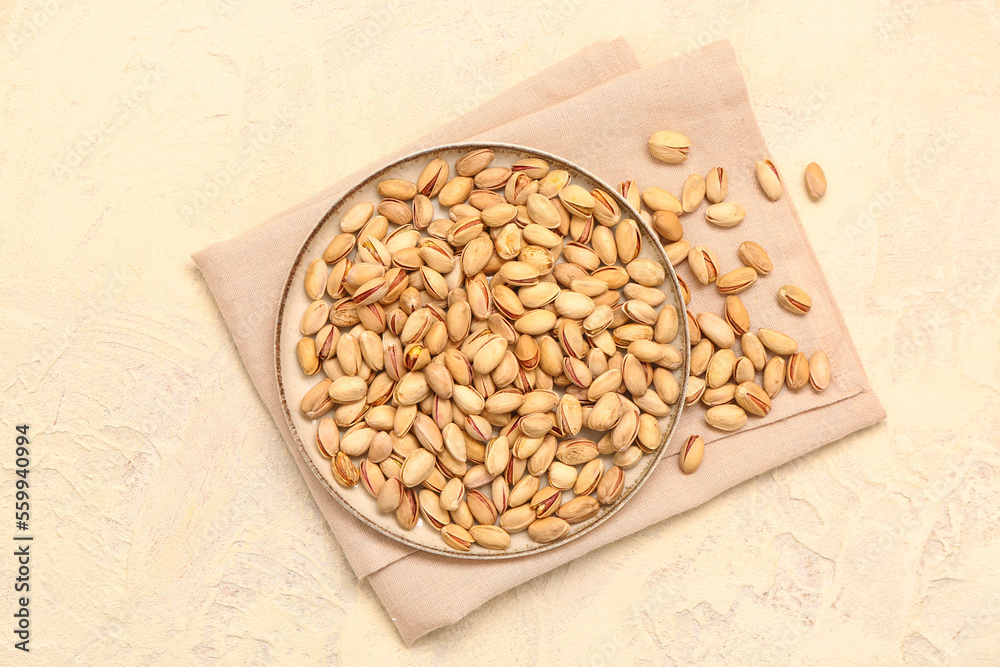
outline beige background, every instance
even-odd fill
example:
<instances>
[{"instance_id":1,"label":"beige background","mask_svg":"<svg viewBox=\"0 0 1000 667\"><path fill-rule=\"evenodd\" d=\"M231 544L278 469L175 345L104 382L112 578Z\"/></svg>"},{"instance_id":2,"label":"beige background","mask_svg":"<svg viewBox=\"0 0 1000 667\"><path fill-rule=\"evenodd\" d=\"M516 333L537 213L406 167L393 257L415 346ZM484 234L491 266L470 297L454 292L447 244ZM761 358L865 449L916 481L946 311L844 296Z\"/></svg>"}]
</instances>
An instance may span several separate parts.
<instances>
[{"instance_id":1,"label":"beige background","mask_svg":"<svg viewBox=\"0 0 1000 667\"><path fill-rule=\"evenodd\" d=\"M553 664L987 664L1000 650L1000 484L997 449L1000 319L997 210L1000 4L986 1L947 4L845 2L813 4L742 0L695 6L581 1L484 3L282 4L252 0L163 4L41 0L0 4L0 204L0 324L0 438L4 479L12 479L14 424L32 424L33 660L42 664L422 664L538 662ZM720 38L731 39L741 59L754 108L889 417L886 422L727 492L707 505L587 556L495 599L459 623L405 648L370 588L354 579L239 363L238 355L189 253L248 228L597 39L624 36L646 65ZM800 184L801 169L813 159L825 166L831 190L820 204L810 203ZM10 617L13 557L0 559L0 615ZM4 621L0 663L28 660L12 648L11 623ZM12 487L3 483L0 508L13 506ZM12 521L7 513L0 538L8 545Z\"/></svg>"}]
</instances>

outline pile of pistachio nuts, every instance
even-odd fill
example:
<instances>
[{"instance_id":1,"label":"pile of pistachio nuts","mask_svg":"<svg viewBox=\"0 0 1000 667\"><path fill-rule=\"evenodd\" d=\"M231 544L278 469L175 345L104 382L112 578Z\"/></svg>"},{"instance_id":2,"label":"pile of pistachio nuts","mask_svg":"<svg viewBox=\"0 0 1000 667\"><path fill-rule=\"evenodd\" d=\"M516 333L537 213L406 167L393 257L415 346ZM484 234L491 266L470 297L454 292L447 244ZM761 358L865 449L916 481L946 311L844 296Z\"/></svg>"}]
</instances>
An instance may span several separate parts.
<instances>
[{"instance_id":1,"label":"pile of pistachio nuts","mask_svg":"<svg viewBox=\"0 0 1000 667\"><path fill-rule=\"evenodd\" d=\"M785 385L795 392L810 384L816 392L826 389L831 379L831 365L827 352L818 349L808 359L791 336L763 326L752 331L749 314L738 295L754 286L758 278L774 270L768 252L755 241L743 241L735 252L741 266L726 271L715 249L692 245L685 239L680 216L696 211L707 198L706 223L721 227L737 227L747 214L742 204L727 201L728 177L725 167L714 168L704 177L694 173L685 180L680 199L660 188L647 188L640 194L632 181L621 184L622 193L664 240L666 253L674 269L686 260L692 277L703 285L714 284L725 300L721 314L691 309L691 293L679 273L692 345L685 403L687 407L702 403L707 409L703 417L709 426L722 431L737 431L747 423L749 416L766 417L772 408L772 401ZM659 131L648 139L649 152L657 159L670 164L684 163L692 142L677 132ZM754 164L758 183L767 198L776 202L784 192L783 180L771 160L764 159ZM791 313L804 316L812 307L812 299L806 291L794 285L784 285L776 291L776 303ZM690 435L681 447L678 461L684 473L692 473L701 463L706 446L701 435ZM819 199L826 193L826 177L819 165L811 162L805 170L805 187L811 199ZM740 357L733 350L739 336ZM757 372L762 372L761 383L757 382ZM652 213L640 209L643 203Z\"/></svg>"},{"instance_id":2,"label":"pile of pistachio nuts","mask_svg":"<svg viewBox=\"0 0 1000 667\"><path fill-rule=\"evenodd\" d=\"M525 531L537 543L550 543L569 534L571 524L586 521L623 497L626 470L663 445L660 421L682 397L674 373L685 360L676 343L681 313L666 301L667 270L663 263L640 256L643 242L637 221L624 217L611 194L571 183L571 174L530 157L500 167L492 150L483 147L463 155L452 165L442 158L430 159L415 182L391 178L377 183L380 201L356 203L340 217L340 232L305 271L304 288L311 302L302 317L296 356L305 375L324 375L301 399L302 414L316 422L316 446L331 462L333 478L344 487L360 486L404 529L413 529L421 517L453 550L508 549L514 532ZM449 218L435 218L434 199Z\"/></svg>"}]
</instances>

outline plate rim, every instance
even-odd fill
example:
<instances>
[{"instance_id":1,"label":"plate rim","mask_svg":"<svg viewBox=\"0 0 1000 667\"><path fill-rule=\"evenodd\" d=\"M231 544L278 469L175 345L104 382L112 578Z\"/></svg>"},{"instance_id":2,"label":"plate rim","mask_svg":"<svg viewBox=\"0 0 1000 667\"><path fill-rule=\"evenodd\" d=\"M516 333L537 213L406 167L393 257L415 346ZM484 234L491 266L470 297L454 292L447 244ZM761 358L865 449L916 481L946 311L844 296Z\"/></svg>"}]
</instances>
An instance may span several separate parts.
<instances>
[{"instance_id":1,"label":"plate rim","mask_svg":"<svg viewBox=\"0 0 1000 667\"><path fill-rule=\"evenodd\" d=\"M339 490L326 479L318 469L296 429L286 397L281 375L281 332L285 310L295 274L311 242L344 202L367 185L398 166L421 157L454 150L499 149L524 153L525 157L536 157L566 166L609 193L623 210L642 226L653 241L680 303L683 307L683 293L677 275L656 232L618 191L586 169L565 158L542 150L512 143L475 141L443 144L408 153L370 172L331 204L303 240L290 265L278 306L274 327L274 380L286 425L300 453L318 482L355 518L371 529L403 545L422 552L446 557L473 560L505 560L534 555L565 545L590 532L610 519L639 491L659 464L676 432L684 406L690 366L690 337L686 313L678 313L679 332L683 338L682 354L684 371L672 424L645 472L633 484L628 497L617 502L593 523L564 538L513 553L489 550L485 552L461 552L444 548L437 549L408 539L403 535L391 532L371 520L340 495Z\"/></svg>"}]
</instances>

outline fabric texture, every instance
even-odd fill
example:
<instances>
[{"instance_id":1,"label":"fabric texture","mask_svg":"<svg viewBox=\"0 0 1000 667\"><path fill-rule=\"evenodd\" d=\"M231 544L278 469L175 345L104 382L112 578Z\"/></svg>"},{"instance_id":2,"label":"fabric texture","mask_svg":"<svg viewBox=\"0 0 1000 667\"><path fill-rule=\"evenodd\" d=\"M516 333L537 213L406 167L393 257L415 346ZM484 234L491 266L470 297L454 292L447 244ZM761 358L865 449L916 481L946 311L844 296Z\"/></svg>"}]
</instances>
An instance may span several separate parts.
<instances>
[{"instance_id":1,"label":"fabric texture","mask_svg":"<svg viewBox=\"0 0 1000 667\"><path fill-rule=\"evenodd\" d=\"M728 42L718 42L671 61L641 69L623 39L593 45L507 91L473 111L240 236L202 250L193 256L214 296L250 376L356 575L368 580L407 643L458 620L498 594L598 548L700 504L735 485L881 420L886 415L871 389L854 346L789 196L771 203L757 187L753 162L770 156L754 116L735 54ZM742 266L735 252L742 240L755 240L768 250L776 269L741 296L755 329L763 325L790 334L808 356L821 348L830 355L834 378L825 392L781 390L767 419L753 419L738 433L721 433L705 425L701 406L685 408L675 437L645 485L611 519L564 546L522 558L485 562L449 558L414 550L365 527L327 493L308 468L285 423L274 376L273 324L288 271L301 243L339 196L366 174L416 150L461 141L497 141L531 146L567 158L614 186L629 178L643 187L656 185L678 194L687 175L723 165L729 171L729 201L741 202L748 212L743 224L728 230L706 224L703 209L681 217L688 241L716 249L724 271ZM682 132L694 141L687 162L669 166L652 158L645 147L648 136L661 128ZM675 461L682 441L690 432L703 434L709 449L696 475L684 475ZM814 308L804 317L782 311L774 300L778 287L795 283L813 296ZM723 300L715 288L698 285L683 264L677 269L692 291L691 309L721 313Z\"/></svg>"}]
</instances>

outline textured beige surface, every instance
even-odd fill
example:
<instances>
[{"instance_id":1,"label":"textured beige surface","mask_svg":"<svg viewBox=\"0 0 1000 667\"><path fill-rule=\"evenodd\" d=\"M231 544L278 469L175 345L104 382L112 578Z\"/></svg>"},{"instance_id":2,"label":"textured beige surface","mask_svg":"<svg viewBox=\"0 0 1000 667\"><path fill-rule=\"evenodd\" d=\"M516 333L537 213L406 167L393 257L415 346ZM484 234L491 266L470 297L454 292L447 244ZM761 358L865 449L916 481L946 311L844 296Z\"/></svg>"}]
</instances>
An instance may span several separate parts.
<instances>
[{"instance_id":1,"label":"textured beige surface","mask_svg":"<svg viewBox=\"0 0 1000 667\"><path fill-rule=\"evenodd\" d=\"M496 10L435 3L279 6L251 0L210 3L86 3L43 1L0 6L0 105L1 294L0 423L8 435L21 420L33 425L33 658L40 664L449 663L495 657L560 664L825 663L988 664L1000 650L1000 540L997 418L1000 351L996 207L1000 6L990 1L924 6L917 2L805 4L743 1L628 9L600 2L506 3ZM704 506L580 559L488 603L464 620L405 649L370 588L356 583L247 380L214 305L187 255L214 241L228 238L592 42L624 34L645 65L727 36L741 57L754 107L889 417L886 422L732 490ZM824 165L831 187L821 204L810 203L799 182L801 168L812 159ZM20 660L5 622L0 661ZM0 560L0 581L11 577L13 558ZM12 506L11 487L2 485L0 507ZM12 609L12 591L3 583L2 610ZM8 480L12 455L0 456Z\"/></svg>"}]
</instances>

